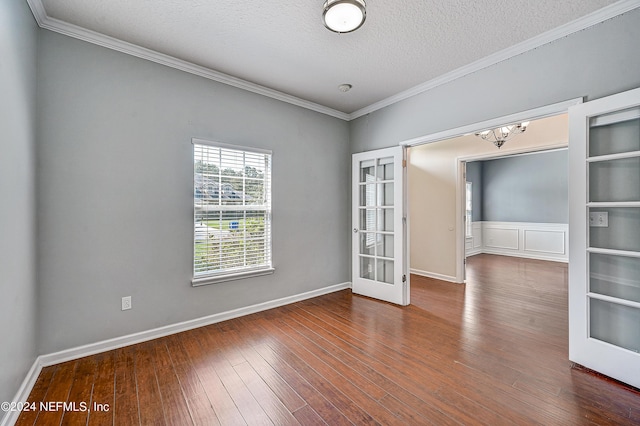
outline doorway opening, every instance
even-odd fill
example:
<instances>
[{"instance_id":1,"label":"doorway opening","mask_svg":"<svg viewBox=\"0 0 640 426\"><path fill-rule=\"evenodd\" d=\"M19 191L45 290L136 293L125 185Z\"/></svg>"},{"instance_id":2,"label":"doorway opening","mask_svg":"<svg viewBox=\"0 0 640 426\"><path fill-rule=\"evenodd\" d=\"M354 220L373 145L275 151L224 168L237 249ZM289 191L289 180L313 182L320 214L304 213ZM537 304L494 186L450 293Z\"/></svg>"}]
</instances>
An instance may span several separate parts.
<instances>
[{"instance_id":1,"label":"doorway opening","mask_svg":"<svg viewBox=\"0 0 640 426\"><path fill-rule=\"evenodd\" d=\"M402 144L408 147L408 181L407 200L409 212L409 264L411 273L454 283L463 283L465 278L465 248L467 239L465 190L467 181L464 175L464 166L469 162L520 156L536 152L566 149L568 145L568 126L566 114L570 106L581 103L581 98L561 103L451 130L407 141ZM526 132L509 141L499 149L475 135L478 131L520 121L532 121Z\"/></svg>"},{"instance_id":2,"label":"doorway opening","mask_svg":"<svg viewBox=\"0 0 640 426\"><path fill-rule=\"evenodd\" d=\"M566 147L544 147L526 153L512 154L458 160L462 175L458 183L458 190L462 195L464 222L458 226L464 226L463 241L457 243L464 247L461 261L464 267L463 278L466 278L466 258L480 254L489 254L568 263L569 210L568 197L568 151ZM558 131L568 135L568 129L558 125ZM544 126L546 120L540 120L535 125ZM558 116L558 120L564 120L567 116Z\"/></svg>"}]
</instances>

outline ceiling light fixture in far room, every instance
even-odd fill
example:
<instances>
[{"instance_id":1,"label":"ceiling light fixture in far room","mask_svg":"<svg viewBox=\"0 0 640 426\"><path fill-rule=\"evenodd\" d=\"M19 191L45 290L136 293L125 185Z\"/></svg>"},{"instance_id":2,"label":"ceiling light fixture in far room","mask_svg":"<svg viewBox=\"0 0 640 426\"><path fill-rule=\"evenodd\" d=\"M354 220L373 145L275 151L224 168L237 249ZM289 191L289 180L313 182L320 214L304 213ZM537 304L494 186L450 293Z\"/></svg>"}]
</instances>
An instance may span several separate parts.
<instances>
[{"instance_id":1,"label":"ceiling light fixture in far room","mask_svg":"<svg viewBox=\"0 0 640 426\"><path fill-rule=\"evenodd\" d=\"M492 142L496 147L501 148L506 141L511 139L517 135L524 132L527 128L529 124L528 120L527 122L504 126L498 128L486 130L476 133L475 135L485 140Z\"/></svg>"},{"instance_id":2,"label":"ceiling light fixture in far room","mask_svg":"<svg viewBox=\"0 0 640 426\"><path fill-rule=\"evenodd\" d=\"M353 86L350 84L342 84L338 86L338 89L342 92L348 92Z\"/></svg>"},{"instance_id":3,"label":"ceiling light fixture in far room","mask_svg":"<svg viewBox=\"0 0 640 426\"><path fill-rule=\"evenodd\" d=\"M332 31L339 33L346 33L354 31L362 26L366 18L366 5L364 0L328 0L324 2L323 13L323 20L325 27Z\"/></svg>"}]
</instances>

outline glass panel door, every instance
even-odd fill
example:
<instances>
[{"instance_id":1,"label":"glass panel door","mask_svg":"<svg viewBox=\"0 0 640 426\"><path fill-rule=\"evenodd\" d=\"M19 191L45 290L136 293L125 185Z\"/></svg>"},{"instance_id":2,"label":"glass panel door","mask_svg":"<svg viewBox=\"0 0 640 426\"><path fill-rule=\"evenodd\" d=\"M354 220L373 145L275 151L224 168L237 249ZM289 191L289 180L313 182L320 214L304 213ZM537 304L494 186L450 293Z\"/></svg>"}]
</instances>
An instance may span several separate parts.
<instances>
[{"instance_id":1,"label":"glass panel door","mask_svg":"<svg viewBox=\"0 0 640 426\"><path fill-rule=\"evenodd\" d=\"M408 304L408 287L404 284L406 280L406 268L404 264L403 247L404 236L403 179L404 172L402 162L404 150L400 147L355 154L353 155L354 197L354 233L353 292L401 304Z\"/></svg>"},{"instance_id":2,"label":"glass panel door","mask_svg":"<svg viewBox=\"0 0 640 426\"><path fill-rule=\"evenodd\" d=\"M589 217L588 262L589 338L596 339L627 350L640 351L640 302L637 294L640 289L640 276L637 272L640 259L640 112L632 109L605 115L594 116L589 119L588 139L588 201L587 208Z\"/></svg>"},{"instance_id":3,"label":"glass panel door","mask_svg":"<svg viewBox=\"0 0 640 426\"><path fill-rule=\"evenodd\" d=\"M640 91L635 90L573 107L570 111L570 179L574 182L570 186L571 211L570 216L570 262L569 279L570 327L570 357L573 361L637 387L640 386L640 281L640 106Z\"/></svg>"}]
</instances>

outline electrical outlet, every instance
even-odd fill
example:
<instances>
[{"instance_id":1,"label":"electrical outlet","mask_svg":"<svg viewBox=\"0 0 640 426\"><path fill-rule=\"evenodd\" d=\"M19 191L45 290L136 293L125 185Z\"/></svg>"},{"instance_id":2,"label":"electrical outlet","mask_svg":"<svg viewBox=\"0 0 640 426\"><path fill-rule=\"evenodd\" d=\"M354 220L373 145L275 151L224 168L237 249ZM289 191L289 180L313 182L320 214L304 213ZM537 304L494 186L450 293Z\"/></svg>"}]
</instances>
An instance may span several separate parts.
<instances>
[{"instance_id":1,"label":"electrical outlet","mask_svg":"<svg viewBox=\"0 0 640 426\"><path fill-rule=\"evenodd\" d=\"M122 306L121 308L124 312L124 310L128 310L132 308L132 301L131 296L125 296L127 297L122 297Z\"/></svg>"},{"instance_id":2,"label":"electrical outlet","mask_svg":"<svg viewBox=\"0 0 640 426\"><path fill-rule=\"evenodd\" d=\"M592 227L608 227L608 212L590 212L589 215L589 225Z\"/></svg>"}]
</instances>

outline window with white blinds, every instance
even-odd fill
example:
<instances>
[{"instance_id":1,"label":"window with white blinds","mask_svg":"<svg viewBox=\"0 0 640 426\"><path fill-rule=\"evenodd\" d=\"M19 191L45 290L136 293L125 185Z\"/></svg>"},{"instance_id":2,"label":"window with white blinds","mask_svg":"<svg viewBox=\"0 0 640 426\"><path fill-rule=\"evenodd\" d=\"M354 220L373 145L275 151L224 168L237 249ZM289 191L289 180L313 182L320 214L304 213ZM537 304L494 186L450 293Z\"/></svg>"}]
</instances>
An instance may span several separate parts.
<instances>
[{"instance_id":1,"label":"window with white blinds","mask_svg":"<svg viewBox=\"0 0 640 426\"><path fill-rule=\"evenodd\" d=\"M271 152L268 151L216 143L193 139L194 157L194 285L205 284L273 272L271 248Z\"/></svg>"}]
</instances>

